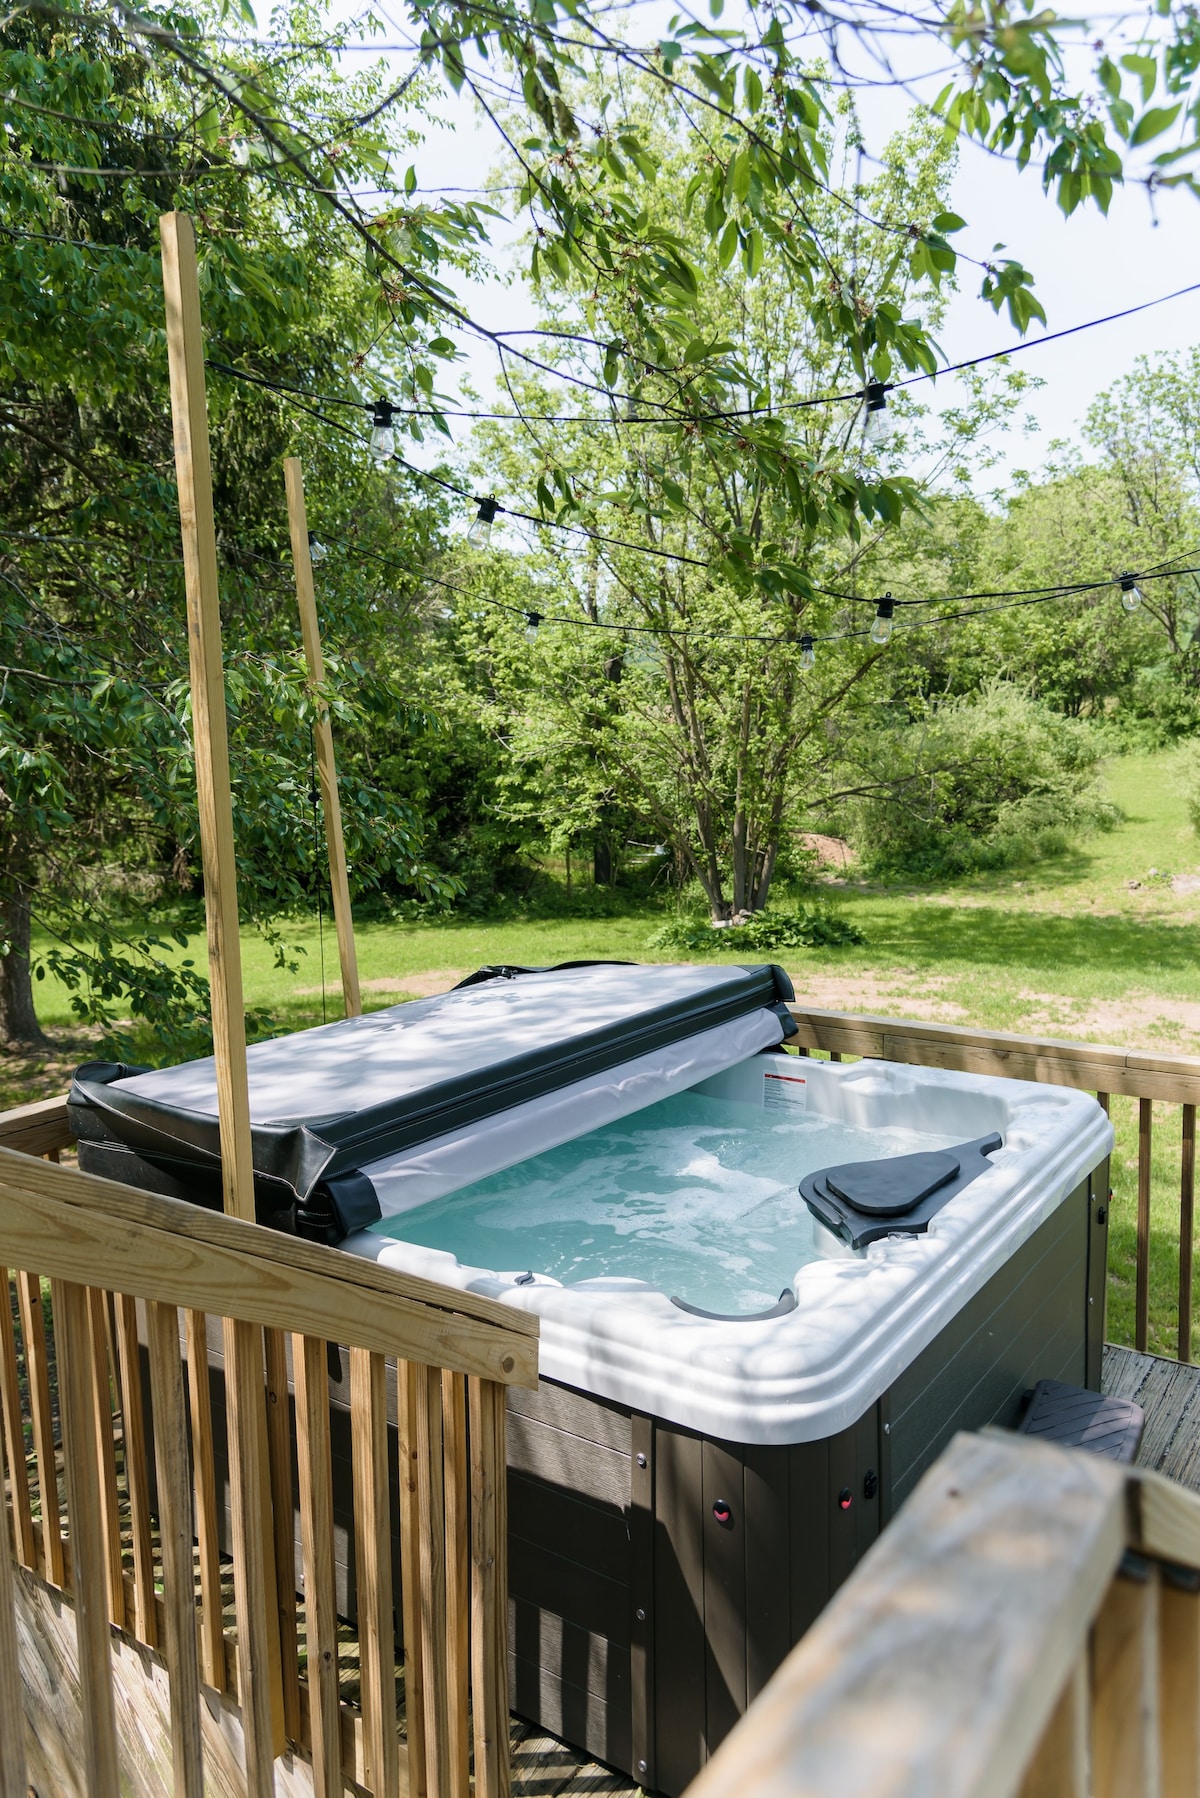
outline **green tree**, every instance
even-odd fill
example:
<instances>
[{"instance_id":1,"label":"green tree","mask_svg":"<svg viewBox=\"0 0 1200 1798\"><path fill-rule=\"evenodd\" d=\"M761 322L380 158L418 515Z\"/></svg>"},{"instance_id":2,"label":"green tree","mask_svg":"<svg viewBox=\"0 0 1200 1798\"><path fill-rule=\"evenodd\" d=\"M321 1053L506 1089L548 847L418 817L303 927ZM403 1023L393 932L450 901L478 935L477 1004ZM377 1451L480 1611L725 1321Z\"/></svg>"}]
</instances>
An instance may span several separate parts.
<instances>
[{"instance_id":1,"label":"green tree","mask_svg":"<svg viewBox=\"0 0 1200 1798\"><path fill-rule=\"evenodd\" d=\"M175 204L195 211L204 232L203 283L212 374L210 388L243 913L265 924L309 897L318 854L311 827L309 721L287 555L280 458L291 449L307 459L317 530L347 544L387 543L417 574L441 531L441 506L404 479L371 470L360 437L317 422L277 394L223 377L221 366L244 363L292 385L345 392L392 314L354 239L307 187L283 189L250 145L239 162L241 116L228 104L208 108L188 71L144 57L97 11L15 16L0 35L10 153L0 183L0 422L0 681L0 1036L38 1039L30 975L30 923L35 918L55 944L46 957L74 990L76 1009L88 1023L139 1016L173 1049L204 1034L207 987L191 963L179 963L126 899L194 886L196 826L187 711L186 642L157 240L157 215ZM344 791L350 852L360 886L391 880L424 890L447 885L424 860L418 818L370 779L361 745L368 721L395 713L391 629L419 636L412 576L382 602L358 565L334 555L321 581L336 709L349 738ZM343 172L383 179L380 137L354 125L380 91L379 73L343 81L325 51L288 64L285 101L330 132ZM463 252L471 224L462 215L425 221L427 261ZM417 377L384 366L391 392ZM303 35L314 19L302 8L292 27ZM82 170L129 170L118 182ZM253 89L253 65L243 63L242 92Z\"/></svg>"}]
</instances>

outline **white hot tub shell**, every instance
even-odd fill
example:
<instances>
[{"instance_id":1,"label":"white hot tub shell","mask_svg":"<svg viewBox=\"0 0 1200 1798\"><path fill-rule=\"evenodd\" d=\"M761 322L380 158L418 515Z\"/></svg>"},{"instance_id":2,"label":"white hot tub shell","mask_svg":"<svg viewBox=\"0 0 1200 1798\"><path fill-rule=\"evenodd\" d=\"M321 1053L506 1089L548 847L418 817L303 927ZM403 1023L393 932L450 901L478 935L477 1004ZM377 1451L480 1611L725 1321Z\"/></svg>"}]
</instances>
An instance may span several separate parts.
<instances>
[{"instance_id":1,"label":"white hot tub shell","mask_svg":"<svg viewBox=\"0 0 1200 1798\"><path fill-rule=\"evenodd\" d=\"M514 1709L655 1789L681 1793L956 1429L1017 1421L1023 1396L1041 1377L1099 1387L1111 1125L1096 1101L1074 1090L868 1061L846 1067L782 1054L790 989L779 970L606 968L519 973L249 1050L260 1203L268 1215L318 1235L333 1215L346 1250L537 1313L541 1324L539 1390L509 1395L510 1645ZM519 1207L523 1167L620 1119L632 1132L663 1103L688 1094L721 1102L732 1118L760 1116L782 1077L798 1089L806 1117L860 1133L904 1131L944 1143L999 1137L981 1172L948 1199L921 1233L888 1235L855 1252L831 1239L815 1254L811 1219L774 1316L711 1317L680 1308L671 1291L630 1271L563 1282L523 1243L519 1266L482 1266L450 1247L424 1247L404 1234L429 1207L507 1169L510 1201ZM211 1061L168 1070L82 1069L73 1097L82 1165L180 1196L215 1202L215 1084ZM353 1615L352 1501L347 1477L334 1494L345 1537L338 1554L339 1606ZM341 1379L330 1383L335 1430L349 1431L344 1356ZM214 1402L222 1404L219 1352L213 1348Z\"/></svg>"}]
</instances>

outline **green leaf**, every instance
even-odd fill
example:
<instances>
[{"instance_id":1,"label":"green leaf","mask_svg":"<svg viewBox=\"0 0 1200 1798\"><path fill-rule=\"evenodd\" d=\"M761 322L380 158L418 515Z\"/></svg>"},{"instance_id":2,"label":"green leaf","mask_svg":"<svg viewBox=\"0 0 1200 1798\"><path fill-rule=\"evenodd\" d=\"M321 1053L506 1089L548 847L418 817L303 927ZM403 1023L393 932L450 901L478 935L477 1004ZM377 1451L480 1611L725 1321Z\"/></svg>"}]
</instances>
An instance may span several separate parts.
<instances>
[{"instance_id":1,"label":"green leaf","mask_svg":"<svg viewBox=\"0 0 1200 1798\"><path fill-rule=\"evenodd\" d=\"M1158 73L1157 64L1152 56L1130 52L1121 57L1121 66L1139 77L1141 83L1143 104L1148 101L1156 86Z\"/></svg>"},{"instance_id":2,"label":"green leaf","mask_svg":"<svg viewBox=\"0 0 1200 1798\"><path fill-rule=\"evenodd\" d=\"M1182 102L1177 102L1173 106L1152 108L1144 113L1134 129L1131 138L1131 145L1136 147L1165 132L1174 122L1182 108Z\"/></svg>"},{"instance_id":3,"label":"green leaf","mask_svg":"<svg viewBox=\"0 0 1200 1798\"><path fill-rule=\"evenodd\" d=\"M931 229L938 233L956 232L966 227L966 221L953 212L945 211L936 215L931 224Z\"/></svg>"}]
</instances>

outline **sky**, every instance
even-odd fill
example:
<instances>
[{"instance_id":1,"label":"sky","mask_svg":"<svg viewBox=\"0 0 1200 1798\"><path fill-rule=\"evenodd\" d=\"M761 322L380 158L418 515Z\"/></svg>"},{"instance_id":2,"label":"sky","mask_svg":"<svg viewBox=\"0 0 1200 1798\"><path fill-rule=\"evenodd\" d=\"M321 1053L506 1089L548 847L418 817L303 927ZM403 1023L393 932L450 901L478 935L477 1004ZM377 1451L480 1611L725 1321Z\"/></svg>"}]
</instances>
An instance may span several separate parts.
<instances>
[{"instance_id":1,"label":"sky","mask_svg":"<svg viewBox=\"0 0 1200 1798\"><path fill-rule=\"evenodd\" d=\"M1050 333L1159 298L1200 280L1200 202L1180 191L1159 192L1153 204L1143 185L1116 190L1107 219L1090 204L1065 219L1037 176L963 139L951 199L952 209L968 222L955 243L973 256L986 257L999 242L1032 272ZM1019 365L1044 383L1026 404L1037 432L1009 438L998 468L983 483L990 491L1020 469L1036 473L1055 440L1076 440L1093 396L1130 371L1140 355L1186 350L1200 341L1200 293L1192 293L1133 316L1019 353ZM471 101L446 94L439 106L446 124L429 130L414 159L420 188L478 187L496 158L495 134L475 117ZM949 362L1009 347L1019 340L1005 313L998 315L978 295L979 270L965 264L938 338ZM874 87L860 94L860 109L869 148L880 149L905 118L913 97L932 99L942 83L921 73L930 60L927 39L899 40L889 47L909 92ZM536 322L535 304L526 286L496 279L463 290L465 308L492 328L516 328ZM458 367L485 399L496 393L494 352L464 336L465 357ZM643 43L654 37L657 11L667 18L670 9L653 0L630 20L629 34ZM949 376L935 389L935 402L954 403L956 382ZM1033 344L1045 333L1036 323L1027 335ZM1116 30L1100 18L1087 31ZM397 74L412 62L397 60ZM498 263L510 260L501 246ZM438 452L429 444L424 461Z\"/></svg>"}]
</instances>

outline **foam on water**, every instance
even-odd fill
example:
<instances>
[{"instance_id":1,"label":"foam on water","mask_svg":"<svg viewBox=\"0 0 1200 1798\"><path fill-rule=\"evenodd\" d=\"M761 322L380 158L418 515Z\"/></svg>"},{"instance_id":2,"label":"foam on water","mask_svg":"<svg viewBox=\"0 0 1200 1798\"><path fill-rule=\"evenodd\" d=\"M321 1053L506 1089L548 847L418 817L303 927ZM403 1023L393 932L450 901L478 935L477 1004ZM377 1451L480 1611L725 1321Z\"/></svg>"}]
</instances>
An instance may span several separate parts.
<instances>
[{"instance_id":1,"label":"foam on water","mask_svg":"<svg viewBox=\"0 0 1200 1798\"><path fill-rule=\"evenodd\" d=\"M851 1252L813 1219L796 1188L804 1174L838 1164L951 1146L956 1139L895 1127L865 1130L809 1112L783 1117L747 1103L689 1093L677 1095L374 1227L383 1234L454 1254L460 1263L500 1271L531 1269L567 1284L603 1276L633 1277L712 1312L753 1311L773 1304L802 1265Z\"/></svg>"}]
</instances>

